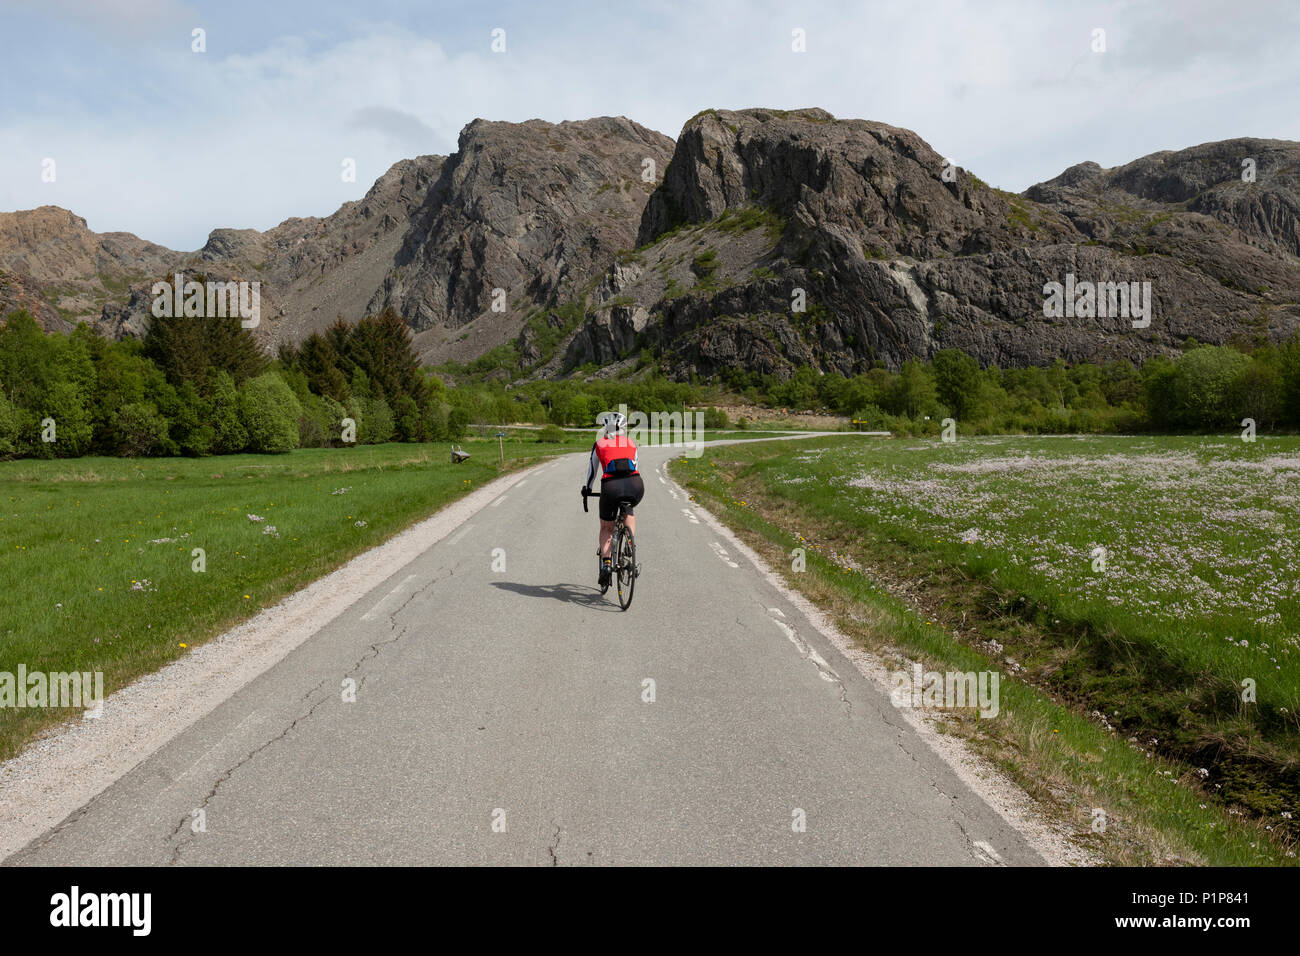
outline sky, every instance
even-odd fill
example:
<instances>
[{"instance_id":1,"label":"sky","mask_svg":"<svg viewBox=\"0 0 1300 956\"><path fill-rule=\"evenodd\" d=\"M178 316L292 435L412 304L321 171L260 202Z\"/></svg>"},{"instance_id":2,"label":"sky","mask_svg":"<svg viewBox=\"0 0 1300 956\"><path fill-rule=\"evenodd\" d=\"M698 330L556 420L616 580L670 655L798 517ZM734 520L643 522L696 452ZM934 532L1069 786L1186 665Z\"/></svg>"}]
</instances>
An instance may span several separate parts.
<instances>
[{"instance_id":1,"label":"sky","mask_svg":"<svg viewBox=\"0 0 1300 956\"><path fill-rule=\"evenodd\" d=\"M1156 151L1243 136L1300 140L1300 2L1129 2L985 0L789 3L752 0L401 3L391 0L338 3L333 0L0 0L0 212L56 204L83 216L94 231L127 231L177 250L199 249L214 227L267 229L292 216L323 216L364 194L375 179L401 158L454 152L460 129L474 118L553 121L620 114L675 138L685 121L704 108L825 108L838 117L869 119L915 130L939 152L997 187L1019 191L1086 159L1111 167ZM355 182L343 181L344 160L355 162Z\"/></svg>"}]
</instances>

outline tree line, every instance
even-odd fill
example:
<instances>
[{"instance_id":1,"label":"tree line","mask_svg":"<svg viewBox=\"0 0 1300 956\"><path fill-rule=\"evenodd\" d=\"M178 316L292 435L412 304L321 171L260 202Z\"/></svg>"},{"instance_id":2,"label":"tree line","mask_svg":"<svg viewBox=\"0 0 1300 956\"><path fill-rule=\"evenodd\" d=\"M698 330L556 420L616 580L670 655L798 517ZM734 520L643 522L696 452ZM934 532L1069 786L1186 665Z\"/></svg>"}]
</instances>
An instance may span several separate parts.
<instances>
[{"instance_id":1,"label":"tree line","mask_svg":"<svg viewBox=\"0 0 1300 956\"><path fill-rule=\"evenodd\" d=\"M501 424L520 421L589 426L598 412L622 403L645 412L680 410L684 405L726 405L738 399L752 405L795 411L817 411L849 417L864 427L902 434L937 433L944 418L955 418L967 433L1090 433L1168 431L1220 431L1239 427L1243 419L1253 419L1259 429L1300 430L1300 340L1249 349L1204 345L1188 339L1177 357L1156 356L1138 366L1127 360L1017 368L981 367L975 359L956 349L941 350L929 362L911 358L894 371L882 365L852 377L801 366L785 377L730 368L714 381L679 383L646 374L634 381L536 381L513 386L500 381L463 382L454 389L456 402L469 410L471 420ZM706 425L716 428L734 425L721 410L711 407Z\"/></svg>"},{"instance_id":2,"label":"tree line","mask_svg":"<svg viewBox=\"0 0 1300 956\"><path fill-rule=\"evenodd\" d=\"M130 457L285 452L295 448L403 441L444 440L461 436L468 421L465 411L452 406L442 381L423 372L412 347L410 329L391 309L350 326L340 321L296 346L282 346L275 360L269 360L237 318L154 318L143 340L110 341L84 323L67 334L46 334L28 312L10 313L0 331L0 457L75 457L89 454Z\"/></svg>"},{"instance_id":3,"label":"tree line","mask_svg":"<svg viewBox=\"0 0 1300 956\"><path fill-rule=\"evenodd\" d=\"M1259 429L1300 430L1300 341L1300 337L1282 344L1269 344L1246 350L1224 346L1207 346L1188 339L1177 357L1156 356L1137 366L1127 360L1069 365L1059 359L1050 367L983 368L969 355L953 349L939 351L929 363L912 358L894 372L881 367L851 378L801 367L785 380L735 370L722 378L728 387L753 403L796 409L821 409L855 418L865 426L907 434L936 431L942 418L953 417L970 433L1086 433L1156 431L1202 432L1239 428L1244 419L1252 419Z\"/></svg>"},{"instance_id":4,"label":"tree line","mask_svg":"<svg viewBox=\"0 0 1300 956\"><path fill-rule=\"evenodd\" d=\"M46 334L27 311L12 312L0 328L0 458L31 457L211 455L398 441L437 441L461 438L470 422L592 426L598 413L621 404L649 414L735 401L780 408L823 411L854 418L861 426L904 434L936 433L943 418L954 417L967 433L1177 431L1223 431L1252 418L1260 430L1300 428L1300 340L1248 349L1186 343L1177 358L1155 357L1138 366L1124 360L1018 368L983 367L960 350L942 350L929 363L913 358L894 371L881 366L852 377L801 367L785 378L732 369L713 382L673 382L646 371L634 381L464 381L452 387L420 365L409 327L392 309L349 326L341 320L268 358L237 318L154 318L143 340L112 341L84 324L65 334ZM724 413L710 407L705 424L712 429L732 425Z\"/></svg>"}]
</instances>

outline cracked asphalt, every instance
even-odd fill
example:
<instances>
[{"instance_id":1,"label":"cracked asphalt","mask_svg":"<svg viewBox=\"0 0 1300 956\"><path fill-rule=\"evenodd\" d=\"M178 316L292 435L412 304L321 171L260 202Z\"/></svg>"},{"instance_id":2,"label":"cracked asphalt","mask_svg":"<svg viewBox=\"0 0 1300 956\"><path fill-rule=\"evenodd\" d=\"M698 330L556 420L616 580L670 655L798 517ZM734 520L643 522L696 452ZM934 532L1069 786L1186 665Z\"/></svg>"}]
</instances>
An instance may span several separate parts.
<instances>
[{"instance_id":1,"label":"cracked asphalt","mask_svg":"<svg viewBox=\"0 0 1300 956\"><path fill-rule=\"evenodd\" d=\"M746 558L733 552L659 471L673 450L642 449L647 498L638 510L638 552L644 570L629 612L594 587L596 515L583 514L578 494L585 454L543 466L373 589L311 638L60 824L5 861L9 865L842 864L1034 865L1044 862L1025 839L961 781L894 710L884 689L862 676ZM493 570L494 549L504 549L505 571Z\"/></svg>"}]
</instances>

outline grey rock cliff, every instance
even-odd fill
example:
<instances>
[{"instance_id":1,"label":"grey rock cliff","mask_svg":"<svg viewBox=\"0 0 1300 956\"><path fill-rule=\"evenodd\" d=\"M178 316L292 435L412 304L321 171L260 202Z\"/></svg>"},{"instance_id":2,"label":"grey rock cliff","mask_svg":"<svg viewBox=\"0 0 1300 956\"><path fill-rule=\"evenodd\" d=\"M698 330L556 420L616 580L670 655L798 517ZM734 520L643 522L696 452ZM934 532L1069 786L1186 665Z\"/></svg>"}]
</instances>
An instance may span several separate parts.
<instances>
[{"instance_id":1,"label":"grey rock cliff","mask_svg":"<svg viewBox=\"0 0 1300 956\"><path fill-rule=\"evenodd\" d=\"M621 308L634 304L650 315L637 343L658 349L662 364L675 375L713 374L737 365L783 376L803 363L851 374L880 361L891 367L949 346L964 349L985 364L1016 365L1126 357L1135 360L1173 351L1189 335L1206 342L1288 337L1300 329L1300 144L1273 140L1235 140L1150 156L1110 171L1084 162L1018 196L991 188L965 170L946 170L946 162L913 132L859 120L836 120L822 110L705 111L686 124L662 184L646 206L638 236L641 280L618 282ZM1155 303L1151 327L1136 330L1128 317L1048 318L1043 315L1044 284L1065 281L1067 273L1089 282L1150 281ZM616 323L597 310L568 347L569 365L623 357ZM779 223L765 248L736 221L759 209ZM706 278L692 275L681 265L708 249L719 266ZM1242 161L1254 160L1256 181L1242 182ZM795 312L791 298L801 288L809 309Z\"/></svg>"}]
</instances>

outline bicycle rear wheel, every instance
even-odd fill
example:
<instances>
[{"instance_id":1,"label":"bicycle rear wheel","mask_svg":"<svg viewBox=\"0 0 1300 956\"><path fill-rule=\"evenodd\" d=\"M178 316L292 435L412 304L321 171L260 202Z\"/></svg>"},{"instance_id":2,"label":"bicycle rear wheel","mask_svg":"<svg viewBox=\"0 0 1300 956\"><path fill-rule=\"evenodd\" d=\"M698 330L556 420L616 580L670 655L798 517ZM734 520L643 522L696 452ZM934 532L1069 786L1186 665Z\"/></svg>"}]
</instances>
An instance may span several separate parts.
<instances>
[{"instance_id":1,"label":"bicycle rear wheel","mask_svg":"<svg viewBox=\"0 0 1300 956\"><path fill-rule=\"evenodd\" d=\"M619 552L616 556L617 584L620 606L625 610L629 607L632 600L635 583L638 573L634 538L632 534L625 530L621 536Z\"/></svg>"}]
</instances>

